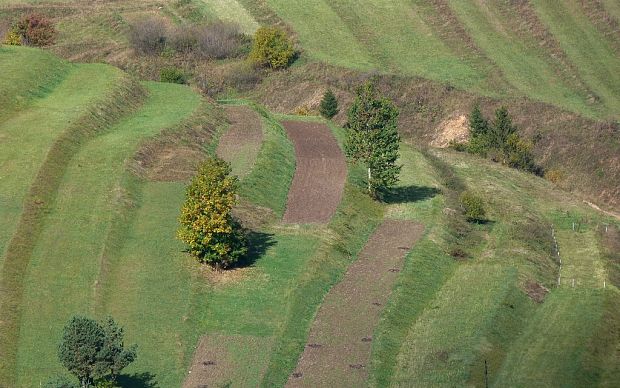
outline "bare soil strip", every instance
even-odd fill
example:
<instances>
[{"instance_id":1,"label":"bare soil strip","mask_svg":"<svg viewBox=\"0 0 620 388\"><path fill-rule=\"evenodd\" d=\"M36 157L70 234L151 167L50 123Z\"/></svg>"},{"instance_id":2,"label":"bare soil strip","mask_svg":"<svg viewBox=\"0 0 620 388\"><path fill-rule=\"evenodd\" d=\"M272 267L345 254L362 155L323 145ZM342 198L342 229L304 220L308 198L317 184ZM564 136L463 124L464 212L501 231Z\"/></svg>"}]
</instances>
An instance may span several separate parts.
<instances>
[{"instance_id":1,"label":"bare soil strip","mask_svg":"<svg viewBox=\"0 0 620 388\"><path fill-rule=\"evenodd\" d=\"M293 374L289 378L287 387L326 387L347 386L354 387L365 386L368 376L373 333L383 308L387 301L404 263L404 258L422 234L424 229L423 225L408 221L386 220L373 234L355 262L350 266L342 281L330 290L315 319L304 351Z\"/></svg>"},{"instance_id":2,"label":"bare soil strip","mask_svg":"<svg viewBox=\"0 0 620 388\"><path fill-rule=\"evenodd\" d=\"M284 223L329 223L341 200L347 173L346 161L331 131L325 124L293 121L286 121L282 123L294 145L297 160L295 173L288 197L286 210L283 219Z\"/></svg>"},{"instance_id":3,"label":"bare soil strip","mask_svg":"<svg viewBox=\"0 0 620 388\"><path fill-rule=\"evenodd\" d=\"M266 356L273 345L273 337L256 337L252 336L212 334L202 337L195 352L191 368L182 388L192 388L234 386L258 386L267 366L268 360Z\"/></svg>"},{"instance_id":4,"label":"bare soil strip","mask_svg":"<svg viewBox=\"0 0 620 388\"><path fill-rule=\"evenodd\" d=\"M225 108L227 117L231 124L227 131L220 138L216 152L217 155L231 164L234 174L242 178L249 174L257 158L263 140L262 121L258 113L249 107L241 105L242 106L226 106Z\"/></svg>"}]
</instances>

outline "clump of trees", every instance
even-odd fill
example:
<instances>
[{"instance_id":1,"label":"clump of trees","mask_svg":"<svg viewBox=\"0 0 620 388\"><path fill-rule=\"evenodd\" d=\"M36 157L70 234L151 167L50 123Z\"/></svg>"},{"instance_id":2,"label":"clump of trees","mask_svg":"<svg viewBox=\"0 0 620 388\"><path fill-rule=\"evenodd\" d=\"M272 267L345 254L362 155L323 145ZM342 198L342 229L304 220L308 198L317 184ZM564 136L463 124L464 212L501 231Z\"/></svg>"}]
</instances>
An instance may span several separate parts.
<instances>
[{"instance_id":1,"label":"clump of trees","mask_svg":"<svg viewBox=\"0 0 620 388\"><path fill-rule=\"evenodd\" d=\"M319 106L319 111L322 116L328 119L333 118L339 111L338 102L336 97L332 90L328 89L324 94Z\"/></svg>"},{"instance_id":2,"label":"clump of trees","mask_svg":"<svg viewBox=\"0 0 620 388\"><path fill-rule=\"evenodd\" d=\"M210 158L199 167L198 172L186 189L186 200L181 210L180 222L181 226L178 232L178 237L189 246L189 251L202 262L218 268L226 268L235 264L248 253L246 233L240 223L232 214L233 207L236 203L236 194L238 186L238 180L236 176L231 175L231 168L228 163L218 158Z\"/></svg>"},{"instance_id":3,"label":"clump of trees","mask_svg":"<svg viewBox=\"0 0 620 388\"><path fill-rule=\"evenodd\" d=\"M13 45L24 45L40 47L50 46L54 43L58 33L52 21L46 17L35 13L23 16L11 27L4 40L4 44Z\"/></svg>"},{"instance_id":4,"label":"clump of trees","mask_svg":"<svg viewBox=\"0 0 620 388\"><path fill-rule=\"evenodd\" d=\"M484 221L486 214L483 199L470 191L464 191L459 198L462 209L463 208L466 219L471 222L480 222Z\"/></svg>"},{"instance_id":5,"label":"clump of trees","mask_svg":"<svg viewBox=\"0 0 620 388\"><path fill-rule=\"evenodd\" d=\"M380 197L385 191L398 182L398 178L401 168L396 162L399 156L399 149L400 137L397 130L398 110L390 100L384 97L378 97L373 82L368 82L357 88L354 101L348 112L348 120L346 128L345 153L352 159L363 163L367 169L368 178L367 182L369 194L375 198Z\"/></svg>"},{"instance_id":6,"label":"clump of trees","mask_svg":"<svg viewBox=\"0 0 620 388\"><path fill-rule=\"evenodd\" d=\"M489 156L494 160L515 168L531 172L542 176L542 169L535 163L532 151L534 145L531 141L521 138L517 132L516 126L514 125L506 107L502 106L496 110L494 119L491 123L484 117L477 103L472 110L469 120L470 134L470 140L466 148L468 152L486 157Z\"/></svg>"},{"instance_id":7,"label":"clump of trees","mask_svg":"<svg viewBox=\"0 0 620 388\"><path fill-rule=\"evenodd\" d=\"M137 356L137 345L133 345L126 349L123 341L124 331L110 316L101 322L82 316L74 316L64 328L62 339L58 349L58 357L63 366L80 381L81 387L86 388L95 384L112 386L121 370L133 362ZM49 382L47 386L64 387L72 387L71 382L65 378L60 377Z\"/></svg>"},{"instance_id":8,"label":"clump of trees","mask_svg":"<svg viewBox=\"0 0 620 388\"><path fill-rule=\"evenodd\" d=\"M256 31L250 55L250 59L255 65L268 67L274 69L279 69L287 67L293 62L296 54L292 40L288 36L285 31L277 27L261 27Z\"/></svg>"}]
</instances>

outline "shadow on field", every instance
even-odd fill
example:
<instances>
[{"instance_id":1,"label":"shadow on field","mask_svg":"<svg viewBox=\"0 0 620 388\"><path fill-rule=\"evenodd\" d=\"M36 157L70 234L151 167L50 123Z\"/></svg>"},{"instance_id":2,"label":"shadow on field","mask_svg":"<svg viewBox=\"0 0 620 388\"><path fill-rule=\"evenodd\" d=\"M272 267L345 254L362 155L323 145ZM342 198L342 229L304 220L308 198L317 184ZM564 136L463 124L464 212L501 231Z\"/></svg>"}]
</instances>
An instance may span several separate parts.
<instances>
[{"instance_id":1,"label":"shadow on field","mask_svg":"<svg viewBox=\"0 0 620 388\"><path fill-rule=\"evenodd\" d=\"M157 388L158 385L155 379L155 375L149 372L140 373L129 375L122 375L117 378L117 381L121 387L126 388Z\"/></svg>"},{"instance_id":2,"label":"shadow on field","mask_svg":"<svg viewBox=\"0 0 620 388\"><path fill-rule=\"evenodd\" d=\"M276 244L273 234L255 231L250 231L248 234L248 252L247 256L236 264L235 267L240 268L252 266L255 262L265 254L267 250Z\"/></svg>"},{"instance_id":3,"label":"shadow on field","mask_svg":"<svg viewBox=\"0 0 620 388\"><path fill-rule=\"evenodd\" d=\"M441 192L440 190L434 187L408 185L410 186L401 186L393 188L384 194L383 201L388 204L408 203L420 201L432 198Z\"/></svg>"}]
</instances>

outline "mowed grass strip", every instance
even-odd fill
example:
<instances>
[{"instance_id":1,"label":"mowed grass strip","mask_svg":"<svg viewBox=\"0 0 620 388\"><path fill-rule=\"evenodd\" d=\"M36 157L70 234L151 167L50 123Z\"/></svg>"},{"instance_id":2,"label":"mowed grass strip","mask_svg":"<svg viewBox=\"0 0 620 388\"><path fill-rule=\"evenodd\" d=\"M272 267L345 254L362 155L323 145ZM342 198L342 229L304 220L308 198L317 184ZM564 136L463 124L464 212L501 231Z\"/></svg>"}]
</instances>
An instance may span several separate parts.
<instances>
[{"instance_id":1,"label":"mowed grass strip","mask_svg":"<svg viewBox=\"0 0 620 388\"><path fill-rule=\"evenodd\" d=\"M54 89L60 81L64 79L72 68L70 64L48 52L33 48L6 46L0 46L0 65L3 75L0 79L0 116L0 121L4 120L16 110L27 105L33 98L42 98Z\"/></svg>"},{"instance_id":2,"label":"mowed grass strip","mask_svg":"<svg viewBox=\"0 0 620 388\"><path fill-rule=\"evenodd\" d=\"M532 37L530 42L514 33L506 23L501 11L502 5L498 2L487 2L477 1L467 2L450 0L450 5L465 28L485 54L489 58L501 69L505 77L520 94L578 112L587 114L592 116L598 114L586 103L586 96L579 92L554 69L544 50L540 49Z\"/></svg>"},{"instance_id":3,"label":"mowed grass strip","mask_svg":"<svg viewBox=\"0 0 620 388\"><path fill-rule=\"evenodd\" d=\"M190 115L199 104L200 98L188 88L176 85L147 83L150 95L143 107L137 112L103 134L86 143L71 161L63 177L55 202L50 206L44 229L36 245L25 281L26 287L24 294L17 369L19 386L33 386L62 369L56 361L56 350L63 326L73 314L93 314L93 298L106 238L110 228L112 213L120 196L120 183L127 160L132 156L141 140L157 135L160 131L175 125ZM51 361L43 365L39 364L42 359Z\"/></svg>"},{"instance_id":4,"label":"mowed grass strip","mask_svg":"<svg viewBox=\"0 0 620 388\"><path fill-rule=\"evenodd\" d=\"M468 380L470 366L477 356L478 349L483 345L485 333L490 330L500 309L508 307L501 304L515 283L517 272L513 269L497 266L461 265L443 287L410 329L409 334L403 343L399 356L393 384L400 386L464 386Z\"/></svg>"},{"instance_id":5,"label":"mowed grass strip","mask_svg":"<svg viewBox=\"0 0 620 388\"><path fill-rule=\"evenodd\" d=\"M239 191L241 196L256 205L271 209L280 219L283 215L285 210L287 197L294 173L296 164L294 147L279 122L264 109L258 106L253 106L262 118L263 142L251 172L245 177Z\"/></svg>"},{"instance_id":6,"label":"mowed grass strip","mask_svg":"<svg viewBox=\"0 0 620 388\"><path fill-rule=\"evenodd\" d=\"M22 212L24 199L56 139L78 119L92 108L96 102L110 94L121 80L121 73L113 68L96 65L67 65L61 62L61 66L70 66L71 70L64 80L46 95L31 102L29 106L17 111L0 123L0 168L2 172L0 178L0 268L2 263L7 244L16 228ZM9 73L9 78L17 84L23 82L24 73ZM29 56L36 68L39 63L38 56ZM27 77L31 77L27 64L22 64ZM48 58L43 56L43 63L49 65ZM18 63L21 55L16 55Z\"/></svg>"},{"instance_id":7,"label":"mowed grass strip","mask_svg":"<svg viewBox=\"0 0 620 388\"><path fill-rule=\"evenodd\" d=\"M329 1L321 0L310 0L302 2L292 2L288 0L266 0L270 7L281 17L292 24L299 37L302 45L312 58L341 66L350 67L355 69L366 70L378 68L379 64L367 51L364 46L364 42L360 42L353 32L348 27L343 19L331 7Z\"/></svg>"},{"instance_id":8,"label":"mowed grass strip","mask_svg":"<svg viewBox=\"0 0 620 388\"><path fill-rule=\"evenodd\" d=\"M102 74L106 74L110 77L109 81L116 85L110 89L102 88L108 93L101 96L64 128L45 152L45 159L40 165L35 178L31 181L29 190L23 201L21 213L17 217L15 230L3 253L4 260L0 277L0 309L2 313L0 324L0 350L3 360L0 366L0 382L13 386L15 377L15 360L17 352L17 339L19 332L21 304L24 287L24 279L34 247L42 231L43 220L55 198L66 167L83 142L110 125L139 104L143 95L143 90L135 85L128 77L123 77L121 71L102 65L89 65ZM98 79L96 74L90 73L91 78ZM45 110L39 120L45 120ZM74 90L66 90L69 95ZM83 79L84 83L88 85L87 80Z\"/></svg>"},{"instance_id":9,"label":"mowed grass strip","mask_svg":"<svg viewBox=\"0 0 620 388\"><path fill-rule=\"evenodd\" d=\"M584 368L583 362L588 351L587 346L602 316L604 295L603 291L562 288L552 292L530 320L527 326L511 348L501 369L496 376L490 376L491 385L498 387L513 386L592 386L597 382Z\"/></svg>"},{"instance_id":10,"label":"mowed grass strip","mask_svg":"<svg viewBox=\"0 0 620 388\"><path fill-rule=\"evenodd\" d=\"M562 260L561 281L563 287L577 287L602 288L606 279L606 275L605 266L601 259L596 233L591 230L582 231L562 230L557 230L556 233L557 240Z\"/></svg>"},{"instance_id":11,"label":"mowed grass strip","mask_svg":"<svg viewBox=\"0 0 620 388\"><path fill-rule=\"evenodd\" d=\"M620 58L606 37L600 33L586 16L579 2L571 0L562 2L534 1L536 10L540 18L549 28L558 39L563 49L571 60L577 67L581 75L607 108L607 114L620 118ZM619 39L616 34L615 39Z\"/></svg>"},{"instance_id":12,"label":"mowed grass strip","mask_svg":"<svg viewBox=\"0 0 620 388\"><path fill-rule=\"evenodd\" d=\"M258 29L259 24L247 10L237 0L200 0L205 3L211 12L220 20L237 24L245 34L251 35Z\"/></svg>"}]
</instances>

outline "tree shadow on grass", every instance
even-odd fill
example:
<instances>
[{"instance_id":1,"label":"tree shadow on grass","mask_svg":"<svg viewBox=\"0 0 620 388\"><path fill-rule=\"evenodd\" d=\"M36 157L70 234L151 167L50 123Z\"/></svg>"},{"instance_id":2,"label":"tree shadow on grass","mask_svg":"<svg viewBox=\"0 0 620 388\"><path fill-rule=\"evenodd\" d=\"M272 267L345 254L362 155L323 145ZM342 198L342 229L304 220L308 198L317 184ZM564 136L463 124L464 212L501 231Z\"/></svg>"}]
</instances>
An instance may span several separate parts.
<instances>
[{"instance_id":1,"label":"tree shadow on grass","mask_svg":"<svg viewBox=\"0 0 620 388\"><path fill-rule=\"evenodd\" d=\"M245 257L235 264L234 268L240 268L253 266L257 260L261 258L266 253L268 249L275 245L276 241L273 234L255 231L249 231L247 236L248 248L248 253Z\"/></svg>"},{"instance_id":2,"label":"tree shadow on grass","mask_svg":"<svg viewBox=\"0 0 620 388\"><path fill-rule=\"evenodd\" d=\"M408 203L421 201L432 198L441 192L440 190L434 187L420 186L411 185L407 186L401 186L395 187L384 193L382 198L384 203L391 204Z\"/></svg>"},{"instance_id":3,"label":"tree shadow on grass","mask_svg":"<svg viewBox=\"0 0 620 388\"><path fill-rule=\"evenodd\" d=\"M124 388L158 388L159 386L155 379L155 375L149 372L140 373L129 375L122 375L117 378L117 381L120 386Z\"/></svg>"}]
</instances>

